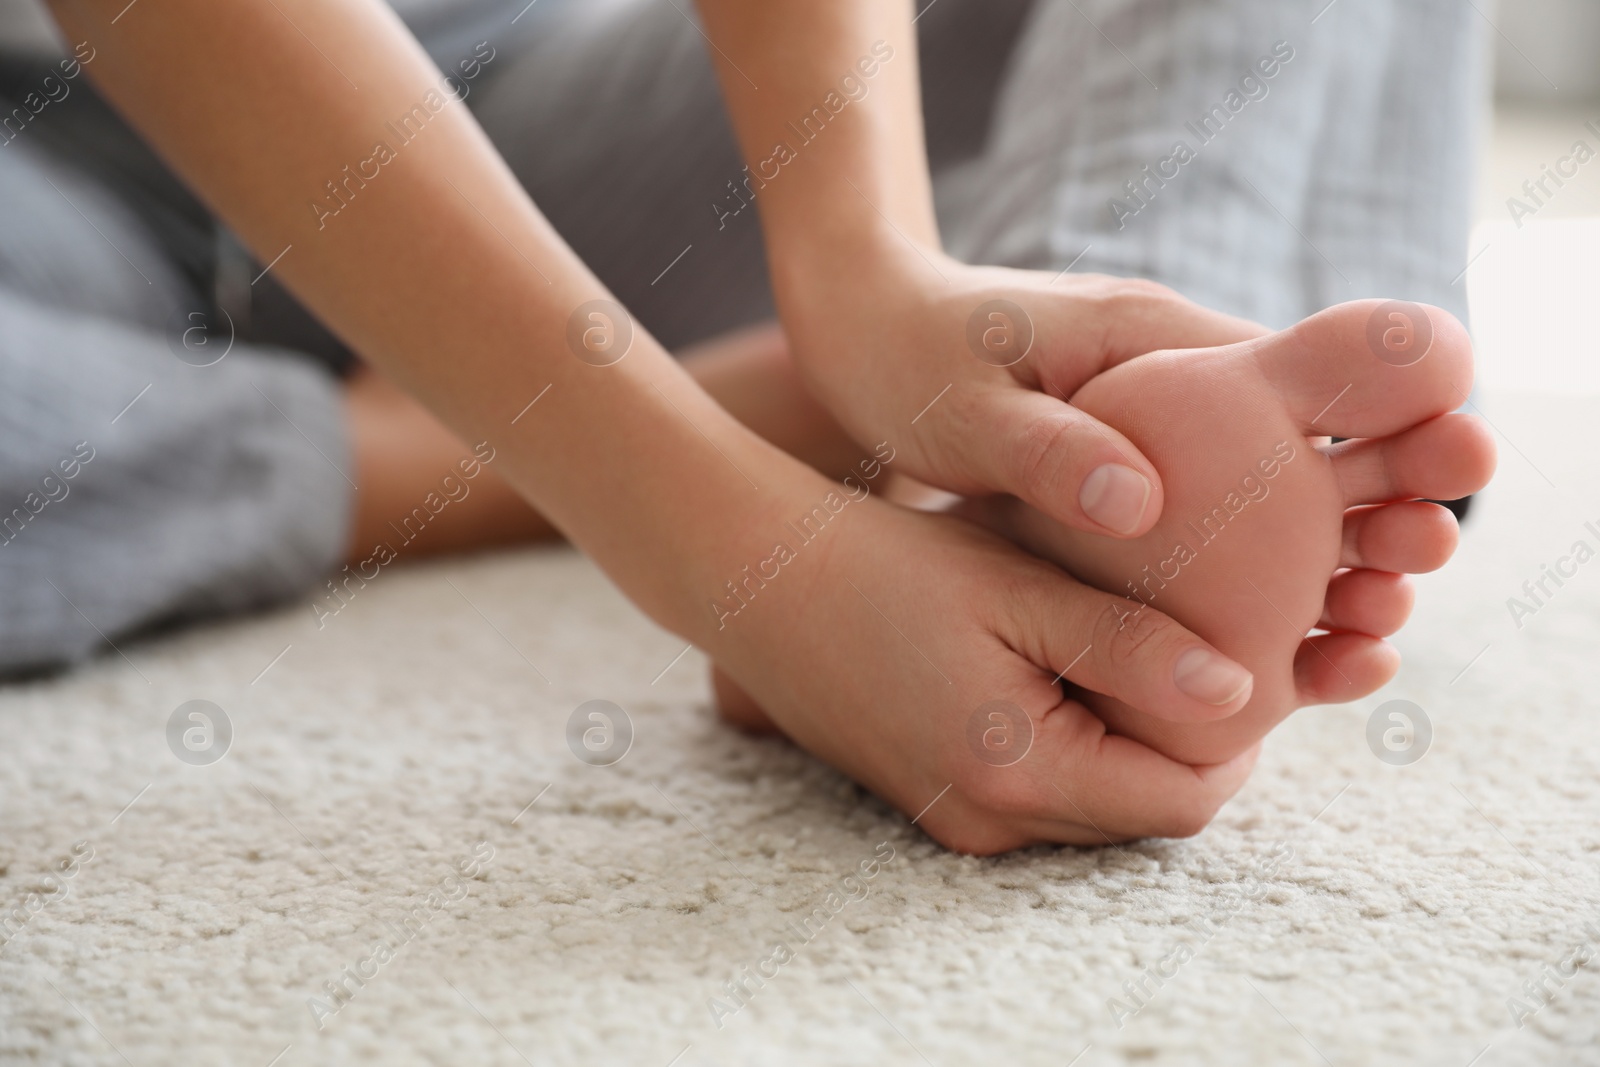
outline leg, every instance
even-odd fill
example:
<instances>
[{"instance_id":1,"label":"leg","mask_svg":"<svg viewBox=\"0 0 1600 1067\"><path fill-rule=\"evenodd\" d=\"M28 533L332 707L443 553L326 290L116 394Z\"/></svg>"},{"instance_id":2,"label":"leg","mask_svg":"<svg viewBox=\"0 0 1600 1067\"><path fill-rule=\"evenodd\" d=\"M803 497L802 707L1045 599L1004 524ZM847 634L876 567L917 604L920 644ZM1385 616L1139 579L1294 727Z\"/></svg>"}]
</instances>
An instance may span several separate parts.
<instances>
[{"instance_id":1,"label":"leg","mask_svg":"<svg viewBox=\"0 0 1600 1067\"><path fill-rule=\"evenodd\" d=\"M287 355L237 346L215 365L197 367L180 360L169 345L171 320L197 299L137 219L103 190L16 143L0 155L0 209L8 239L0 248L0 599L8 606L0 625L0 673L39 669L80 659L130 631L173 618L256 606L295 595L313 583L333 562L342 543L350 489L342 472L344 441L335 385L325 374Z\"/></svg>"},{"instance_id":2,"label":"leg","mask_svg":"<svg viewBox=\"0 0 1600 1067\"><path fill-rule=\"evenodd\" d=\"M300 360L237 348L217 365L197 369L176 360L161 334L93 318L66 316L0 290L0 503L5 521L0 540L0 597L8 606L0 634L0 672L55 666L85 656L125 633L174 618L249 608L295 596L331 566L342 543L351 490L342 472L344 433L333 380Z\"/></svg>"},{"instance_id":3,"label":"leg","mask_svg":"<svg viewBox=\"0 0 1600 1067\"><path fill-rule=\"evenodd\" d=\"M357 492L346 558L364 560L377 542L393 539L389 524L407 514L470 449L415 400L377 375L365 371L352 377L345 387L345 406L361 491ZM732 415L774 444L829 476L842 477L865 455L805 392L775 323L741 329L678 353L698 383ZM556 531L488 467L484 470L467 496L431 522L407 553L432 554L476 549L558 536Z\"/></svg>"},{"instance_id":4,"label":"leg","mask_svg":"<svg viewBox=\"0 0 1600 1067\"><path fill-rule=\"evenodd\" d=\"M344 547L344 559L353 565L371 556L375 545L394 542L396 535L390 524L402 521L430 493L439 491L441 478L454 471L459 460L471 455L471 449L412 397L376 373L361 368L344 382L343 403L359 489L355 492L349 532ZM421 531L415 542L407 545L408 556L466 551L558 536L555 530L488 466L471 483L466 496L454 501Z\"/></svg>"},{"instance_id":5,"label":"leg","mask_svg":"<svg viewBox=\"0 0 1600 1067\"><path fill-rule=\"evenodd\" d=\"M744 172L703 40L683 5L660 0L618 0L544 8L543 0L522 21L537 20L495 59L487 83L469 98L481 123L518 178L561 235L646 329L671 350L773 316L757 217L732 195Z\"/></svg>"},{"instance_id":6,"label":"leg","mask_svg":"<svg viewBox=\"0 0 1600 1067\"><path fill-rule=\"evenodd\" d=\"M774 316L758 217L703 39L687 13L691 7L666 0L619 0L591 5L542 0L519 25L538 22L504 48L484 86L468 98L489 135L546 216L631 313L671 349ZM918 20L926 132L933 167L950 168L978 154L987 139L997 86L1032 0L940 0Z\"/></svg>"},{"instance_id":7,"label":"leg","mask_svg":"<svg viewBox=\"0 0 1600 1067\"><path fill-rule=\"evenodd\" d=\"M1380 0L1344 0L1308 29L1306 12L1269 0L1140 0L1094 5L1067 0L1037 0L1006 73L982 157L938 177L940 220L948 249L967 262L1141 277L1160 282L1208 306L1281 329L1335 302L1373 296L1432 303L1464 318L1465 291L1456 281L1465 258L1481 19L1449 5L1393 5ZM1408 42L1429 41L1423 57Z\"/></svg>"}]
</instances>

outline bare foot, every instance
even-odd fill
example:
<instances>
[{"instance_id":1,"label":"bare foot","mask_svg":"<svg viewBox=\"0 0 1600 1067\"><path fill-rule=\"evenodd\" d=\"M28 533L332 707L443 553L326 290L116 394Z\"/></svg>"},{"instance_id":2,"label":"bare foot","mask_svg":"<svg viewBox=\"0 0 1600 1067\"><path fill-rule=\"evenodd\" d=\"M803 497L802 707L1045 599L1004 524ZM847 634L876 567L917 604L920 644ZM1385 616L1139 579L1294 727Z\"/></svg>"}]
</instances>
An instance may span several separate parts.
<instances>
[{"instance_id":1,"label":"bare foot","mask_svg":"<svg viewBox=\"0 0 1600 1067\"><path fill-rule=\"evenodd\" d=\"M1383 686L1398 670L1398 654L1380 638L1396 631L1410 613L1411 588L1401 572L1421 573L1444 565L1457 543L1456 521L1447 510L1416 498L1451 499L1481 490L1495 468L1493 441L1481 420L1453 412L1465 399L1473 378L1470 342L1461 324L1439 309L1365 301L1331 308L1283 332L1234 346L1153 354L1124 363L1089 382L1071 401L1125 434L1160 470L1167 493L1162 519L1147 535L1119 542L1071 531L1012 499L989 506L989 520L1019 542L1093 585L1131 597L1124 623L1137 634L1147 605L1173 617L1252 671L1251 699L1237 714L1211 724L1178 725L1092 693L1084 699L1111 728L1182 762L1209 765L1246 751L1298 706L1354 700ZM1384 330L1408 328L1389 314L1417 314L1410 351L1383 349ZM1195 664L1196 682L1215 686L1221 704L1240 681ZM1330 446L1325 435L1359 438Z\"/></svg>"},{"instance_id":2,"label":"bare foot","mask_svg":"<svg viewBox=\"0 0 1600 1067\"><path fill-rule=\"evenodd\" d=\"M1426 309L1426 355L1377 357L1366 338L1378 301L1338 306L1278 334L1226 348L1156 353L1130 361L1092 380L1071 400L1124 434L1158 467L1168 494L1162 520L1136 541L1117 541L1071 531L1011 497L969 503L961 510L1092 584L1130 597L1122 623L1139 643L1150 636L1141 603L1173 617L1253 671L1250 700L1235 716L1198 726L1173 723L1093 693L1078 694L1112 729L1189 764L1214 764L1246 751L1298 706L1355 700L1384 685L1398 669L1398 655L1384 640L1408 618L1414 596L1406 574L1436 570L1452 555L1458 534L1449 511L1415 498L1458 498L1481 489L1494 469L1494 444L1479 420L1451 413L1465 398L1472 379L1470 344L1461 325L1439 309ZM733 725L758 734L776 729L758 706L730 680L712 672L720 714ZM1237 698L1239 679L1207 676L1201 664L1195 682L1214 685L1219 705ZM1364 438L1329 446L1325 435Z\"/></svg>"}]
</instances>

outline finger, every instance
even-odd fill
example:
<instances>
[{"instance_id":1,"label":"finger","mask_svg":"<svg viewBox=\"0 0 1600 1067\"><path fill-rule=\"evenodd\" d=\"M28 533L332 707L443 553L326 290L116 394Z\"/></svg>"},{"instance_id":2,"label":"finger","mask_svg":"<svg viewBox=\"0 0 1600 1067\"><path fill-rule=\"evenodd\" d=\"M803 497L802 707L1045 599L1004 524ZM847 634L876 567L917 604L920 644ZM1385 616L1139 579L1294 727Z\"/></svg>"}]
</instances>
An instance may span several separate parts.
<instances>
[{"instance_id":1,"label":"finger","mask_svg":"<svg viewBox=\"0 0 1600 1067\"><path fill-rule=\"evenodd\" d=\"M1116 537L1135 537L1147 532L1159 517L1163 501L1159 475L1138 449L1121 434L1061 400L1030 389L1004 386L984 390L979 409L963 420L964 439L957 443L975 481L997 491L1013 494L1069 528Z\"/></svg>"},{"instance_id":2,"label":"finger","mask_svg":"<svg viewBox=\"0 0 1600 1067\"><path fill-rule=\"evenodd\" d=\"M1105 733L1105 727L1081 705L1068 701L1060 712L1046 717L1036 747L1040 766L1048 769L1049 790L1043 797L1055 818L1038 827L1044 839L1114 842L1141 837L1189 837L1201 831L1246 781L1259 753L1259 744L1226 763L1194 767L1170 759L1134 740Z\"/></svg>"},{"instance_id":3,"label":"finger","mask_svg":"<svg viewBox=\"0 0 1600 1067\"><path fill-rule=\"evenodd\" d=\"M1400 656L1393 646L1378 638L1356 633L1334 633L1311 637L1303 641L1294 659L1294 673L1300 705L1345 703L1369 695L1388 683L1399 670Z\"/></svg>"},{"instance_id":4,"label":"finger","mask_svg":"<svg viewBox=\"0 0 1600 1067\"><path fill-rule=\"evenodd\" d=\"M1392 437L1351 440L1326 448L1348 506L1421 498L1449 500L1466 496L1483 488L1495 468L1495 445L1486 423L1474 416L1456 413L1436 417Z\"/></svg>"},{"instance_id":5,"label":"finger","mask_svg":"<svg viewBox=\"0 0 1600 1067\"><path fill-rule=\"evenodd\" d=\"M1034 664L1088 690L1110 696L1155 717L1177 722L1205 722L1227 717L1242 708L1249 698L1253 682L1250 672L1164 614L1139 604L1080 584L1058 571L1040 566L1040 579L1021 586L1020 604L1014 616L995 627L998 634Z\"/></svg>"},{"instance_id":6,"label":"finger","mask_svg":"<svg viewBox=\"0 0 1600 1067\"><path fill-rule=\"evenodd\" d=\"M1336 575L1329 583L1323 613L1317 624L1320 629L1352 632L1378 637L1386 637L1398 631L1409 617L1415 602L1415 586L1406 575L1370 569L1352 569Z\"/></svg>"},{"instance_id":7,"label":"finger","mask_svg":"<svg viewBox=\"0 0 1600 1067\"><path fill-rule=\"evenodd\" d=\"M1096 277L1093 288L1081 289L1088 306L1075 322L1082 330L1091 331L1101 358L1100 371L1139 356L1158 350L1224 346L1249 340L1271 333L1265 326L1203 307L1160 284L1141 279ZM1041 338L1041 350L1036 371L1047 385L1052 380L1050 355L1055 349L1048 338ZM1064 368L1063 378L1076 382L1064 391L1071 392L1084 381L1081 364L1074 361L1073 368Z\"/></svg>"}]
</instances>

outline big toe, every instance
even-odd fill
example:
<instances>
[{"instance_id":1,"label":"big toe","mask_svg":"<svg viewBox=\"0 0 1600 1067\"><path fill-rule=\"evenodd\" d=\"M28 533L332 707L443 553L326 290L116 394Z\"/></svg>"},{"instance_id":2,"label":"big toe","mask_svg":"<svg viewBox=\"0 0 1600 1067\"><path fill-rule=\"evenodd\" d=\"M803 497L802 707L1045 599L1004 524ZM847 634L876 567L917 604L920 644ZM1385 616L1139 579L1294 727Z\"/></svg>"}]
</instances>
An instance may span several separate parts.
<instances>
[{"instance_id":1,"label":"big toe","mask_svg":"<svg viewBox=\"0 0 1600 1067\"><path fill-rule=\"evenodd\" d=\"M1249 343L1264 374L1281 394L1293 418L1306 434L1365 438L1386 436L1459 407L1467 400L1473 377L1472 347L1465 328L1452 315L1436 307L1401 301L1365 300L1336 305L1285 330Z\"/></svg>"}]
</instances>

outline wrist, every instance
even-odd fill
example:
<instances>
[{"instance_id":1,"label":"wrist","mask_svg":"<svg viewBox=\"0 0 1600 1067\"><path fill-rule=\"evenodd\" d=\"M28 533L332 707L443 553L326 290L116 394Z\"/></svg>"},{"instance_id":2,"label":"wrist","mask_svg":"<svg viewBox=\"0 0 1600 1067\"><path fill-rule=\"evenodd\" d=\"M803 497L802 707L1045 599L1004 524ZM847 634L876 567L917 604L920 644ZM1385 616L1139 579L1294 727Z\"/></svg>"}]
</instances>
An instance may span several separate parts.
<instances>
[{"instance_id":1,"label":"wrist","mask_svg":"<svg viewBox=\"0 0 1600 1067\"><path fill-rule=\"evenodd\" d=\"M735 451L736 443L723 440L719 445L758 488L742 482L744 491L725 498L720 505L694 509L686 529L680 530L669 571L674 575L671 601L659 612L651 612L661 624L703 648L711 648L727 631L731 622L779 570L788 571L786 554L775 549L781 543L794 544L792 525L831 494L839 495L839 485L751 435L750 448Z\"/></svg>"},{"instance_id":2,"label":"wrist","mask_svg":"<svg viewBox=\"0 0 1600 1067\"><path fill-rule=\"evenodd\" d=\"M896 450L884 441L841 482L826 478L796 464L797 471L772 493L764 483L761 502L730 523L724 516L716 525L715 543L697 557L692 580L690 629L680 631L720 661L734 662L744 652L760 647L775 631L792 627L839 580L835 565L841 554L851 557L862 533L873 528L872 514L883 507L875 498L889 491Z\"/></svg>"},{"instance_id":3,"label":"wrist","mask_svg":"<svg viewBox=\"0 0 1600 1067\"><path fill-rule=\"evenodd\" d=\"M810 392L859 445L872 445L888 431L883 416L902 407L896 398L920 397L930 379L938 378L935 393L963 368L950 349L949 325L937 303L961 267L936 247L914 245L892 231L871 235L855 235L836 247L796 246L774 270L774 296L795 366ZM931 393L905 414L908 419L932 397Z\"/></svg>"},{"instance_id":4,"label":"wrist","mask_svg":"<svg viewBox=\"0 0 1600 1067\"><path fill-rule=\"evenodd\" d=\"M945 265L948 260L935 235L916 237L867 209L871 218L858 218L843 226L803 226L786 233L775 227L769 232L769 266L780 315L789 307L797 311L816 310L822 304L879 302L889 295L949 273Z\"/></svg>"}]
</instances>

